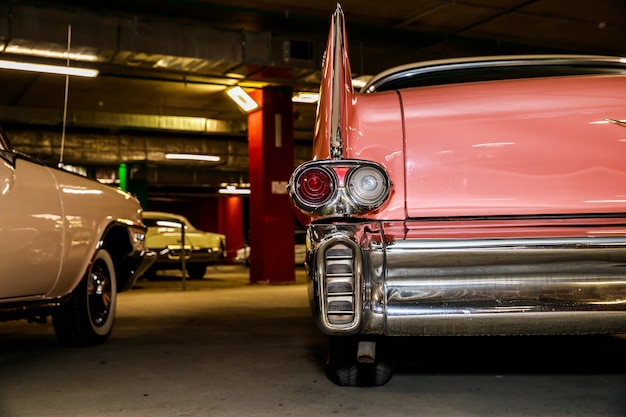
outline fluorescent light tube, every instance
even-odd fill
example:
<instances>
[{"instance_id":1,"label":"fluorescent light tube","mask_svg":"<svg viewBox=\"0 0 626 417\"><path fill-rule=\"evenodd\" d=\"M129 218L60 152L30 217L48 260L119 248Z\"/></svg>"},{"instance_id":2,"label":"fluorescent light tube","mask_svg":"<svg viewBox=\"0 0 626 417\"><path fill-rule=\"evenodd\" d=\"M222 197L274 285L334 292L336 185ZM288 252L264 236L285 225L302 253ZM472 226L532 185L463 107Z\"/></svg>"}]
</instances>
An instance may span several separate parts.
<instances>
[{"instance_id":1,"label":"fluorescent light tube","mask_svg":"<svg viewBox=\"0 0 626 417\"><path fill-rule=\"evenodd\" d=\"M88 77L95 77L99 74L99 70L64 66L28 63L8 60L0 60L0 69L18 70L35 72L77 76Z\"/></svg>"},{"instance_id":2,"label":"fluorescent light tube","mask_svg":"<svg viewBox=\"0 0 626 417\"><path fill-rule=\"evenodd\" d=\"M233 186L227 186L226 188L222 188L218 190L219 193L224 194L250 194L250 189L243 189L237 188Z\"/></svg>"},{"instance_id":3,"label":"fluorescent light tube","mask_svg":"<svg viewBox=\"0 0 626 417\"><path fill-rule=\"evenodd\" d=\"M292 97L292 102L299 103L316 103L319 99L319 94L317 93L306 93L302 92L297 94Z\"/></svg>"},{"instance_id":4,"label":"fluorescent light tube","mask_svg":"<svg viewBox=\"0 0 626 417\"><path fill-rule=\"evenodd\" d=\"M227 90L227 93L232 100L242 109L247 112L253 111L258 108L258 105L241 87L237 86Z\"/></svg>"},{"instance_id":5,"label":"fluorescent light tube","mask_svg":"<svg viewBox=\"0 0 626 417\"><path fill-rule=\"evenodd\" d=\"M164 155L166 159L181 160L191 160L198 161L213 162L217 162L221 160L219 156L208 155L192 154L183 154L169 153Z\"/></svg>"}]
</instances>

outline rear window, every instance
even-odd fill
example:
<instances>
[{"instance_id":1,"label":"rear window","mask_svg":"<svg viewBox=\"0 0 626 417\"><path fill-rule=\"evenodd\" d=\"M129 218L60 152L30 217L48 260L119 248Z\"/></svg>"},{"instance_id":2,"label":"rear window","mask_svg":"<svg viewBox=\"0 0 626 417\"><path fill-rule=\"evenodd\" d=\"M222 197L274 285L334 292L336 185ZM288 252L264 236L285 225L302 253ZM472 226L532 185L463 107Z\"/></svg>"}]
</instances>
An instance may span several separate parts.
<instances>
[{"instance_id":1,"label":"rear window","mask_svg":"<svg viewBox=\"0 0 626 417\"><path fill-rule=\"evenodd\" d=\"M439 69L435 67L431 68L421 68L393 74L381 80L368 89L367 92L377 92L427 86L486 81L561 76L586 75L607 75L626 74L626 67L622 65L607 66L604 62L603 65L524 65L490 66L477 65L473 66L465 66L461 68L455 68L443 67Z\"/></svg>"}]
</instances>

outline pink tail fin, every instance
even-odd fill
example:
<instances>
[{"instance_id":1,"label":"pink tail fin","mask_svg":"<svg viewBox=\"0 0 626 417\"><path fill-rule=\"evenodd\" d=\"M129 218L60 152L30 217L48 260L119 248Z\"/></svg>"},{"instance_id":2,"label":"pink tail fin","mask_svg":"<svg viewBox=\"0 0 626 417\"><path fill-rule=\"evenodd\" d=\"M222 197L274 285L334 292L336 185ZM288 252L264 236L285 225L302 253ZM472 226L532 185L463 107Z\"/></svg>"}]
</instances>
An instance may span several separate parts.
<instances>
[{"instance_id":1,"label":"pink tail fin","mask_svg":"<svg viewBox=\"0 0 626 417\"><path fill-rule=\"evenodd\" d=\"M328 158L339 159L343 158L343 152L344 142L348 132L350 108L353 104L354 91L352 85L345 24L343 11L339 3L333 15L326 49L323 62L321 86L316 118L314 138L313 155L314 159L324 159Z\"/></svg>"}]
</instances>

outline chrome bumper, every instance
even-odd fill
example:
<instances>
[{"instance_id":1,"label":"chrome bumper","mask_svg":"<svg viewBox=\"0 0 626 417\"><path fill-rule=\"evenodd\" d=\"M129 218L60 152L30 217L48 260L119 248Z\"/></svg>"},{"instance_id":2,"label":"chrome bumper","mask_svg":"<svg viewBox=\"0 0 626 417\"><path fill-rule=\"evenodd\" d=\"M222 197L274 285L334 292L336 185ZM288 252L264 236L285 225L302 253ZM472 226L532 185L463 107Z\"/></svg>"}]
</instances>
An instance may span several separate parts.
<instances>
[{"instance_id":1,"label":"chrome bumper","mask_svg":"<svg viewBox=\"0 0 626 417\"><path fill-rule=\"evenodd\" d=\"M449 335L575 334L626 333L626 237L577 237L470 239L422 239L400 240L386 236L381 223L371 222L364 224L314 224L309 226L307 260L311 309L319 327L328 334Z\"/></svg>"}]
</instances>

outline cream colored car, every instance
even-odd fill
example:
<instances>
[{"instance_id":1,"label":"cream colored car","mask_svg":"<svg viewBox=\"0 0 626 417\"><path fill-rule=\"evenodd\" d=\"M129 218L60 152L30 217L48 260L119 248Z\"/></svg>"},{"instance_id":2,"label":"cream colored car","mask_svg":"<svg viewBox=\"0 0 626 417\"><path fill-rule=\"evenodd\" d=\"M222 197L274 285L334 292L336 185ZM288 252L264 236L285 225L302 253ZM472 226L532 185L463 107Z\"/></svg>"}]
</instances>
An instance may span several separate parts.
<instances>
[{"instance_id":1,"label":"cream colored car","mask_svg":"<svg viewBox=\"0 0 626 417\"><path fill-rule=\"evenodd\" d=\"M0 128L0 263L2 270L0 277L0 321L23 319L36 322L44 322L51 316L57 338L63 345L82 346L102 343L109 337L114 323L117 293L129 289L138 275L154 261L154 254L145 251L144 242L146 229L142 221L142 209L137 199L130 194L67 171L47 166L13 149L5 133Z\"/></svg>"},{"instance_id":2,"label":"cream colored car","mask_svg":"<svg viewBox=\"0 0 626 417\"><path fill-rule=\"evenodd\" d=\"M221 260L226 257L226 240L225 235L219 233L207 232L198 229L184 216L172 213L152 211L145 211L144 216L144 221L148 229L146 237L146 247L157 253L157 259L153 266L144 274L147 279L153 278L158 270L178 269L183 270L182 248L183 234L185 243L185 269L190 279L200 279L204 276L207 266Z\"/></svg>"}]
</instances>

